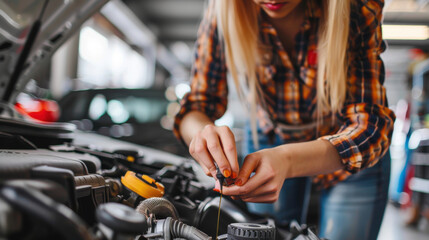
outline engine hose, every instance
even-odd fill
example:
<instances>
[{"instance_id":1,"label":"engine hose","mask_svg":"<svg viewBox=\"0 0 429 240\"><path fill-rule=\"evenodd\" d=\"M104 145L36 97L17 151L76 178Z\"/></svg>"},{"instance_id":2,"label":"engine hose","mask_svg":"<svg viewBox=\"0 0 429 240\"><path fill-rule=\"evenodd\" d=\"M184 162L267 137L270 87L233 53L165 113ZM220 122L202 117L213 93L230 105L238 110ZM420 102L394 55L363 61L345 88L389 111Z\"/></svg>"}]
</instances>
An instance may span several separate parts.
<instances>
[{"instance_id":1,"label":"engine hose","mask_svg":"<svg viewBox=\"0 0 429 240\"><path fill-rule=\"evenodd\" d=\"M7 184L3 185L0 185L0 198L4 200L10 205L34 219L51 227L59 234L63 237L60 239L75 240L79 239L82 240L90 240L92 237L85 224L73 211L65 206L60 204L43 194L33 189L27 188L20 186L14 186L11 184Z\"/></svg>"},{"instance_id":2,"label":"engine hose","mask_svg":"<svg viewBox=\"0 0 429 240\"><path fill-rule=\"evenodd\" d=\"M154 198L150 198L143 201L137 206L136 211L144 215L148 213L150 213L154 214L157 219L164 219L168 217L172 217L173 219L178 220L179 218L178 213L176 209L172 203L168 200L164 198L156 197L152 197Z\"/></svg>"},{"instance_id":3,"label":"engine hose","mask_svg":"<svg viewBox=\"0 0 429 240\"><path fill-rule=\"evenodd\" d=\"M211 240L212 238L203 232L192 226L187 225L182 222L178 221L180 220L175 220L170 217L169 217L165 220L163 228L164 232L164 239L166 240L170 240L178 238L186 239L191 240Z\"/></svg>"}]
</instances>

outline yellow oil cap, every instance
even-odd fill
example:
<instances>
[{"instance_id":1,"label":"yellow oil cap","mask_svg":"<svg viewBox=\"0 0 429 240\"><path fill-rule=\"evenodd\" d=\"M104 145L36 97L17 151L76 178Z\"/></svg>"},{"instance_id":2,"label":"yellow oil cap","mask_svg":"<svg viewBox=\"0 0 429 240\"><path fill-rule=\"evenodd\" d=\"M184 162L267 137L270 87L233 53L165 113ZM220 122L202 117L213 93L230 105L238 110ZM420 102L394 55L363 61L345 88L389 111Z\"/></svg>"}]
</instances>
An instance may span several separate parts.
<instances>
[{"instance_id":1,"label":"yellow oil cap","mask_svg":"<svg viewBox=\"0 0 429 240\"><path fill-rule=\"evenodd\" d=\"M131 171L127 171L127 173L121 179L122 184L129 189L144 198L158 197L162 197L164 194L164 186L160 183L157 182L152 178L146 175L141 175Z\"/></svg>"}]
</instances>

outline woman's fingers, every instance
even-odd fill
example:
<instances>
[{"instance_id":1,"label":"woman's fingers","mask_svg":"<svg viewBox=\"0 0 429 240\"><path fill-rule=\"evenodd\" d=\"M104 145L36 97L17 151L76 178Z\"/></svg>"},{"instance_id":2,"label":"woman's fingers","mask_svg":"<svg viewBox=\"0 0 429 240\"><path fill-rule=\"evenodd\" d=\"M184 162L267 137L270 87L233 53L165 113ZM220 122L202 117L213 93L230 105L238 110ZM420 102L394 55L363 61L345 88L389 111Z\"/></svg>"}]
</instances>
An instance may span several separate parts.
<instances>
[{"instance_id":1,"label":"woman's fingers","mask_svg":"<svg viewBox=\"0 0 429 240\"><path fill-rule=\"evenodd\" d=\"M229 163L225 155L220 141L219 140L219 136L217 131L216 130L217 127L212 125L208 125L204 128L203 133L205 137L207 148L213 159L217 164L222 173L225 177L229 177L231 174L231 169L229 165Z\"/></svg>"},{"instance_id":2,"label":"woman's fingers","mask_svg":"<svg viewBox=\"0 0 429 240\"><path fill-rule=\"evenodd\" d=\"M260 157L258 153L253 153L246 156L243 162L243 164L240 170L237 178L235 182L236 185L240 186L246 184L246 183L249 179L252 173L255 172L258 167L259 167L261 158Z\"/></svg>"},{"instance_id":3,"label":"woman's fingers","mask_svg":"<svg viewBox=\"0 0 429 240\"><path fill-rule=\"evenodd\" d=\"M235 141L235 138L232 132L229 128L225 126L222 126L216 129L219 135L219 138L221 142L222 148L231 168L231 177L235 179L237 176L239 171L239 167L237 157L237 153Z\"/></svg>"},{"instance_id":4,"label":"woman's fingers","mask_svg":"<svg viewBox=\"0 0 429 240\"><path fill-rule=\"evenodd\" d=\"M253 202L257 200L257 202L262 202L260 201L267 202L273 202L277 200L279 195L280 189L277 184L273 181L268 180L266 183L261 185L249 194L240 196L240 198L244 201L248 201Z\"/></svg>"},{"instance_id":5,"label":"woman's fingers","mask_svg":"<svg viewBox=\"0 0 429 240\"><path fill-rule=\"evenodd\" d=\"M251 154L249 154L244 160L244 162L240 170L237 178L235 181L235 185L229 187L224 189L224 194L227 195L246 195L250 193L251 191L255 190L255 185L254 183L248 184L249 179L252 173L258 168L260 160L256 157ZM255 174L252 178L256 176L256 174ZM262 182L261 185L263 184Z\"/></svg>"},{"instance_id":6,"label":"woman's fingers","mask_svg":"<svg viewBox=\"0 0 429 240\"><path fill-rule=\"evenodd\" d=\"M261 159L248 155L245 159L242 167L236 180L235 185L229 187L224 190L225 195L237 195L241 196L243 195L247 195L254 191L259 187L266 183L267 180L259 170L260 160ZM256 174L250 177L253 172Z\"/></svg>"},{"instance_id":7,"label":"woman's fingers","mask_svg":"<svg viewBox=\"0 0 429 240\"><path fill-rule=\"evenodd\" d=\"M251 196L255 196L257 194L266 194L264 193L273 190L271 189L264 189L263 186L264 185L269 181L270 181L270 177L265 173L261 172L258 172L253 176L244 184L240 186L236 185L226 188L224 188L224 194L227 195Z\"/></svg>"},{"instance_id":8,"label":"woman's fingers","mask_svg":"<svg viewBox=\"0 0 429 240\"><path fill-rule=\"evenodd\" d=\"M214 191L218 191L216 190L220 191L221 187L219 181L217 180L215 181L215 185L214 189L217 189Z\"/></svg>"},{"instance_id":9,"label":"woman's fingers","mask_svg":"<svg viewBox=\"0 0 429 240\"><path fill-rule=\"evenodd\" d=\"M212 174L208 168L204 165L200 164L201 167L206 175L210 177L213 177Z\"/></svg>"},{"instance_id":10,"label":"woman's fingers","mask_svg":"<svg viewBox=\"0 0 429 240\"><path fill-rule=\"evenodd\" d=\"M275 158L278 156L276 151L267 149L256 152L247 156L246 157L238 177L234 186L224 188L224 194L239 197L244 201L255 202L273 202L277 200L279 193L284 181L284 176L278 172L282 172L281 166L278 164L282 161ZM254 175L250 174L254 173Z\"/></svg>"},{"instance_id":11,"label":"woman's fingers","mask_svg":"<svg viewBox=\"0 0 429 240\"><path fill-rule=\"evenodd\" d=\"M206 175L210 175L213 177L217 176L216 175L216 168L213 162L212 156L208 152L206 147L206 143L205 139L198 135L193 138L190 144L189 150L192 157L202 166L204 171Z\"/></svg>"},{"instance_id":12,"label":"woman's fingers","mask_svg":"<svg viewBox=\"0 0 429 240\"><path fill-rule=\"evenodd\" d=\"M206 174L216 178L216 168L214 162L216 163L222 173L226 177L236 177L239 171L239 167L237 159L237 153L234 136L231 130L225 126L219 127L212 125L207 125L197 134L193 138L190 143L189 148L190 153L203 168Z\"/></svg>"},{"instance_id":13,"label":"woman's fingers","mask_svg":"<svg viewBox=\"0 0 429 240\"><path fill-rule=\"evenodd\" d=\"M224 187L223 192L226 195L231 195L241 199L248 202L274 202L278 199L279 189L282 189L275 182L257 173L252 177L251 177L247 183L242 186L236 186Z\"/></svg>"}]
</instances>

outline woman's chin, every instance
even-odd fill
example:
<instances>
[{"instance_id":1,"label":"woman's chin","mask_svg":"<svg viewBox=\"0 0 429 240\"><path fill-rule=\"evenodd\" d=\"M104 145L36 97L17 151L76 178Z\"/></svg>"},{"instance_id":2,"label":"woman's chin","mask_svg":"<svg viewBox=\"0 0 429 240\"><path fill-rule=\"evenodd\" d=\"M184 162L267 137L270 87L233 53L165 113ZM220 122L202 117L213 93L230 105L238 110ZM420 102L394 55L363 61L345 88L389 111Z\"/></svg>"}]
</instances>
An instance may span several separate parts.
<instances>
[{"instance_id":1,"label":"woman's chin","mask_svg":"<svg viewBox=\"0 0 429 240\"><path fill-rule=\"evenodd\" d=\"M265 11L266 15L270 17L270 18L277 19L285 18L289 13L289 12L286 13L272 12Z\"/></svg>"}]
</instances>

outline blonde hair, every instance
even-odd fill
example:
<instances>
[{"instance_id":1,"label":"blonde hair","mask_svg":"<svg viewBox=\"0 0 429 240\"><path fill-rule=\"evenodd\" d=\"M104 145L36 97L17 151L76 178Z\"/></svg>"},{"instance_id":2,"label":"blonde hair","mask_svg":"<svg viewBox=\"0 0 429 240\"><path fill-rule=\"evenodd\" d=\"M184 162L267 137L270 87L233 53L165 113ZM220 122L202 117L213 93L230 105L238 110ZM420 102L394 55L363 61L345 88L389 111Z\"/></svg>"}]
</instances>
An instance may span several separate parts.
<instances>
[{"instance_id":1,"label":"blonde hair","mask_svg":"<svg viewBox=\"0 0 429 240\"><path fill-rule=\"evenodd\" d=\"M257 103L261 103L263 101L260 87L257 76L257 66L260 62L259 43L259 28L258 19L260 12L259 6L252 1L244 0L212 0L219 33L221 37L224 48L227 65L236 86L239 97L244 101L244 94L243 85L247 85L250 107L252 137L255 147L258 148L256 120ZM318 35L318 43L317 100L317 116L318 120L326 113L336 113L340 111L346 99L347 59L347 54L350 14L350 0L322 0L322 13ZM243 84L239 79L245 79L247 84Z\"/></svg>"}]
</instances>

